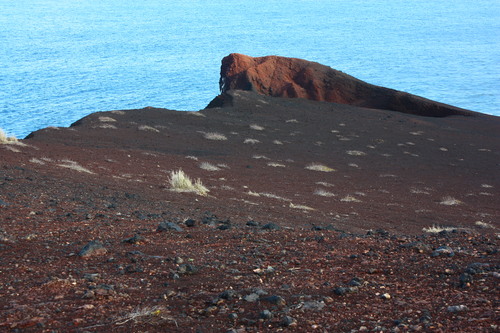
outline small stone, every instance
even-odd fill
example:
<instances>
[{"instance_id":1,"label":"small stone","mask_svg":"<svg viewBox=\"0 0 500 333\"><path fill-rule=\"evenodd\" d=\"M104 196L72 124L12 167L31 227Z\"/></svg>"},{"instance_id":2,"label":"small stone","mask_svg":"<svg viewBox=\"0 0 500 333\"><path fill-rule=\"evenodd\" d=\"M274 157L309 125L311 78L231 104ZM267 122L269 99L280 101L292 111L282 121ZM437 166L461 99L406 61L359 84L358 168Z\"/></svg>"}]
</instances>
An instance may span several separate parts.
<instances>
[{"instance_id":1,"label":"small stone","mask_svg":"<svg viewBox=\"0 0 500 333\"><path fill-rule=\"evenodd\" d=\"M196 266L189 264L183 264L179 266L177 271L178 271L179 274L184 274L189 275L197 273L199 270Z\"/></svg>"},{"instance_id":2,"label":"small stone","mask_svg":"<svg viewBox=\"0 0 500 333\"><path fill-rule=\"evenodd\" d=\"M462 273L459 279L459 287L461 288L465 288L470 286L470 285L473 281L473 277L472 275L467 273Z\"/></svg>"},{"instance_id":3,"label":"small stone","mask_svg":"<svg viewBox=\"0 0 500 333\"><path fill-rule=\"evenodd\" d=\"M233 298L237 296L237 292L234 290L230 289L223 292L219 295L220 298L228 300L229 299Z\"/></svg>"},{"instance_id":4,"label":"small stone","mask_svg":"<svg viewBox=\"0 0 500 333\"><path fill-rule=\"evenodd\" d=\"M308 302L304 302L302 308L302 309L306 310L319 311L323 309L325 305L325 303L324 302L316 301L310 301Z\"/></svg>"},{"instance_id":5,"label":"small stone","mask_svg":"<svg viewBox=\"0 0 500 333\"><path fill-rule=\"evenodd\" d=\"M108 252L107 251L107 250L100 241L92 241L85 245L82 249L78 254L81 257L85 258L96 255L102 255Z\"/></svg>"},{"instance_id":6,"label":"small stone","mask_svg":"<svg viewBox=\"0 0 500 333\"><path fill-rule=\"evenodd\" d=\"M177 264L181 264L185 262L184 261L180 256L179 258L178 256L174 258L174 262Z\"/></svg>"},{"instance_id":7,"label":"small stone","mask_svg":"<svg viewBox=\"0 0 500 333\"><path fill-rule=\"evenodd\" d=\"M208 314L212 314L218 310L218 307L216 306L211 306L207 307L204 311L204 313L208 315Z\"/></svg>"},{"instance_id":8,"label":"small stone","mask_svg":"<svg viewBox=\"0 0 500 333\"><path fill-rule=\"evenodd\" d=\"M184 221L184 224L188 227L194 227L196 225L196 221L192 219L186 219L188 220Z\"/></svg>"},{"instance_id":9,"label":"small stone","mask_svg":"<svg viewBox=\"0 0 500 333\"><path fill-rule=\"evenodd\" d=\"M461 312L466 311L468 310L467 306L463 305L456 305L454 306L448 306L447 311L451 313Z\"/></svg>"},{"instance_id":10,"label":"small stone","mask_svg":"<svg viewBox=\"0 0 500 333\"><path fill-rule=\"evenodd\" d=\"M251 221L247 221L246 225L248 226L255 227L259 226L259 223L253 220L249 220Z\"/></svg>"},{"instance_id":11,"label":"small stone","mask_svg":"<svg viewBox=\"0 0 500 333\"><path fill-rule=\"evenodd\" d=\"M334 289L333 292L337 295L341 296L345 295L348 291L347 292L347 288L343 287L338 287Z\"/></svg>"},{"instance_id":12,"label":"small stone","mask_svg":"<svg viewBox=\"0 0 500 333\"><path fill-rule=\"evenodd\" d=\"M391 295L389 293L385 293L380 296L381 298L386 300L391 299Z\"/></svg>"},{"instance_id":13,"label":"small stone","mask_svg":"<svg viewBox=\"0 0 500 333\"><path fill-rule=\"evenodd\" d=\"M270 311L266 309L267 310L263 310L259 315L260 318L263 319L270 319L274 316L273 315Z\"/></svg>"},{"instance_id":14,"label":"small stone","mask_svg":"<svg viewBox=\"0 0 500 333\"><path fill-rule=\"evenodd\" d=\"M285 327L288 327L297 325L297 320L294 318L289 316L285 316L281 321L281 325Z\"/></svg>"},{"instance_id":15,"label":"small stone","mask_svg":"<svg viewBox=\"0 0 500 333\"><path fill-rule=\"evenodd\" d=\"M140 235L137 234L133 236L133 237L122 240L123 243L136 244L140 243L145 239Z\"/></svg>"},{"instance_id":16,"label":"small stone","mask_svg":"<svg viewBox=\"0 0 500 333\"><path fill-rule=\"evenodd\" d=\"M281 228L281 227L274 223L268 223L263 226L262 227L263 230L280 230Z\"/></svg>"},{"instance_id":17,"label":"small stone","mask_svg":"<svg viewBox=\"0 0 500 333\"><path fill-rule=\"evenodd\" d=\"M180 226L173 222L162 221L164 222L160 222L158 226L156 231L158 232L167 231L173 230L174 231L182 232L183 230Z\"/></svg>"},{"instance_id":18,"label":"small stone","mask_svg":"<svg viewBox=\"0 0 500 333\"><path fill-rule=\"evenodd\" d=\"M450 257L454 256L455 253L454 252L452 248L448 246L441 246L432 252L431 256L434 257L440 256L442 255L446 255Z\"/></svg>"},{"instance_id":19,"label":"small stone","mask_svg":"<svg viewBox=\"0 0 500 333\"><path fill-rule=\"evenodd\" d=\"M362 278L354 277L356 278L351 279L351 280L348 284L349 286L353 286L358 287L363 285L364 281Z\"/></svg>"},{"instance_id":20,"label":"small stone","mask_svg":"<svg viewBox=\"0 0 500 333\"><path fill-rule=\"evenodd\" d=\"M255 302L259 299L259 295L255 293L251 293L251 294L244 296L243 299L248 302Z\"/></svg>"},{"instance_id":21,"label":"small stone","mask_svg":"<svg viewBox=\"0 0 500 333\"><path fill-rule=\"evenodd\" d=\"M229 319L234 320L236 320L238 318L238 314L236 313L231 313L228 315Z\"/></svg>"},{"instance_id":22,"label":"small stone","mask_svg":"<svg viewBox=\"0 0 500 333\"><path fill-rule=\"evenodd\" d=\"M286 302L284 298L280 296L275 295L263 298L262 299L262 300L270 303L276 305L281 306L285 306L286 304Z\"/></svg>"}]
</instances>

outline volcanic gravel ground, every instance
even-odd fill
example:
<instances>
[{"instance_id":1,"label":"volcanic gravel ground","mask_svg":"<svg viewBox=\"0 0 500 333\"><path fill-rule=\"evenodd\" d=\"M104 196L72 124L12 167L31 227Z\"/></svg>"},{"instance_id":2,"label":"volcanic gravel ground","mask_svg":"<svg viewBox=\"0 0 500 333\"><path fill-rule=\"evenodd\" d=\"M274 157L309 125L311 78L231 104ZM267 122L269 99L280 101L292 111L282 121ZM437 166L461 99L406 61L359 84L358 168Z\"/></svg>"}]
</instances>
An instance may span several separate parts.
<instances>
[{"instance_id":1,"label":"volcanic gravel ground","mask_svg":"<svg viewBox=\"0 0 500 333\"><path fill-rule=\"evenodd\" d=\"M442 332L493 332L498 330L500 267L498 245L500 123L497 117L485 116L433 118L327 103L265 97L248 92L232 91L225 96L225 104L194 113L151 108L137 110L102 112L87 116L69 128L48 128L33 133L19 144L0 144L0 329L9 332L223 332L300 331L304 332L409 331ZM210 191L207 196L171 191L169 182L170 172L181 169L192 178L199 178ZM445 231L433 233L423 231L433 227L447 227Z\"/></svg>"}]
</instances>

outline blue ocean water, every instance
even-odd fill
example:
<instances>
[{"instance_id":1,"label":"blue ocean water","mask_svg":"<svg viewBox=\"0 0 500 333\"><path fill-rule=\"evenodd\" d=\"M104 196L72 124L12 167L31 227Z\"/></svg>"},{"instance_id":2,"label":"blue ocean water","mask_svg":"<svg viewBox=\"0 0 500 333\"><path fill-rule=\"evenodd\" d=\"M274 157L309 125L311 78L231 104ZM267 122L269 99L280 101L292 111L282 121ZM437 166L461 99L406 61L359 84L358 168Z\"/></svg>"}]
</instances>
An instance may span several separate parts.
<instances>
[{"instance_id":1,"label":"blue ocean water","mask_svg":"<svg viewBox=\"0 0 500 333\"><path fill-rule=\"evenodd\" d=\"M204 108L218 93L220 60L229 53L236 52L253 56L276 55L301 58L322 63L371 83L405 91L464 108L500 116L500 3L496 0L289 0L235 0L231 1L213 0L71 0L0 0L0 125L8 134L23 137L32 131L48 126L66 126L92 112L153 106L181 110L198 110Z\"/></svg>"}]
</instances>

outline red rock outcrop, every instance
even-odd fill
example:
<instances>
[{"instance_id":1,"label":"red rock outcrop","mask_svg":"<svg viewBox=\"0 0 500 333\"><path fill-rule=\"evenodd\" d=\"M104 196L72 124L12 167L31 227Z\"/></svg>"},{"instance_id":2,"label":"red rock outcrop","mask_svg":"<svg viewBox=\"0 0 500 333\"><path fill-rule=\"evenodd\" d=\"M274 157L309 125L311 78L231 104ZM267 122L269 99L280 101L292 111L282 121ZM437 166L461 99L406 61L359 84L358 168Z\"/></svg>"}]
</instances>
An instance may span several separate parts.
<instances>
[{"instance_id":1,"label":"red rock outcrop","mask_svg":"<svg viewBox=\"0 0 500 333\"><path fill-rule=\"evenodd\" d=\"M332 102L370 108L396 111L424 116L441 117L453 115L474 115L474 112L437 102L404 92L373 85L321 64L300 59L275 56L255 57L234 53L222 59L220 86L222 94L229 90L247 90L275 97L305 98L310 100Z\"/></svg>"}]
</instances>

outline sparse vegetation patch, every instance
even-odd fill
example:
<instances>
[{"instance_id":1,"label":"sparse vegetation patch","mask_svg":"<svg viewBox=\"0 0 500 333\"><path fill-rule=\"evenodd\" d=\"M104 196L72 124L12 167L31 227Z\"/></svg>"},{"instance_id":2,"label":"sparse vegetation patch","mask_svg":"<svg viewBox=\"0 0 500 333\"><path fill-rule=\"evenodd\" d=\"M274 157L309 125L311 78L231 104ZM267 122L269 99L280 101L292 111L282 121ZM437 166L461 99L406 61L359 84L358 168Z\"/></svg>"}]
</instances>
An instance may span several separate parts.
<instances>
[{"instance_id":1,"label":"sparse vegetation patch","mask_svg":"<svg viewBox=\"0 0 500 333\"><path fill-rule=\"evenodd\" d=\"M317 163L314 163L307 165L305 168L309 170L325 172L331 172L336 171L336 170L325 165Z\"/></svg>"},{"instance_id":2,"label":"sparse vegetation patch","mask_svg":"<svg viewBox=\"0 0 500 333\"><path fill-rule=\"evenodd\" d=\"M199 166L201 169L209 171L217 171L222 170L219 167L208 162L202 162Z\"/></svg>"},{"instance_id":3,"label":"sparse vegetation patch","mask_svg":"<svg viewBox=\"0 0 500 333\"><path fill-rule=\"evenodd\" d=\"M457 230L457 228L455 227L446 227L437 225L433 225L430 227L421 229L425 232L430 233L439 233L444 231L448 232L452 232Z\"/></svg>"},{"instance_id":4,"label":"sparse vegetation patch","mask_svg":"<svg viewBox=\"0 0 500 333\"><path fill-rule=\"evenodd\" d=\"M170 185L172 191L183 192L192 192L201 195L206 196L209 191L202 183L200 179L198 179L194 182L184 173L182 169L176 171L172 171L169 180Z\"/></svg>"},{"instance_id":5,"label":"sparse vegetation patch","mask_svg":"<svg viewBox=\"0 0 500 333\"><path fill-rule=\"evenodd\" d=\"M449 196L442 198L442 199L440 203L441 205L452 206L459 205L463 203L463 202L450 196Z\"/></svg>"},{"instance_id":6,"label":"sparse vegetation patch","mask_svg":"<svg viewBox=\"0 0 500 333\"><path fill-rule=\"evenodd\" d=\"M210 132L206 133L204 133L204 135L205 139L217 141L223 141L227 140L227 137L224 135L220 133Z\"/></svg>"}]
</instances>

